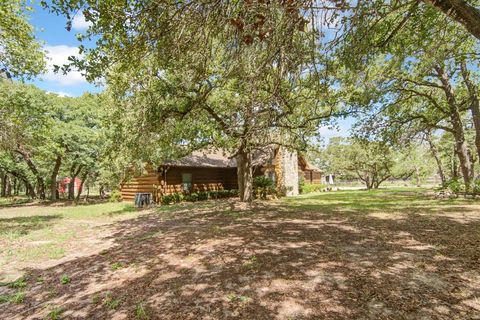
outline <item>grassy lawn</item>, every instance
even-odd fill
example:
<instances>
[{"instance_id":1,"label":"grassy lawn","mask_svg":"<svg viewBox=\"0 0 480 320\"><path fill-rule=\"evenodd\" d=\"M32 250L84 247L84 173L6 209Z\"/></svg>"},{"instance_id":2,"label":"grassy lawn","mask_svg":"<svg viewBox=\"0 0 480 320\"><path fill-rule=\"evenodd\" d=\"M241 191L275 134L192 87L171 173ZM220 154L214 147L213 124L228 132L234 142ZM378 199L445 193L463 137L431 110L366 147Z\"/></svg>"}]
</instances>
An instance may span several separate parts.
<instances>
[{"instance_id":1,"label":"grassy lawn","mask_svg":"<svg viewBox=\"0 0 480 320\"><path fill-rule=\"evenodd\" d=\"M0 287L0 306L8 319L32 317L103 319L111 318L152 319L480 319L480 202L466 199L436 200L427 189L396 188L371 191L358 190L313 194L244 206L230 200L176 205L138 212L123 204L102 204L73 207L53 207L23 206L0 209L0 269L4 278L23 275L18 281Z\"/></svg>"},{"instance_id":2,"label":"grassy lawn","mask_svg":"<svg viewBox=\"0 0 480 320\"><path fill-rule=\"evenodd\" d=\"M35 265L47 266L55 264L63 257L80 253L99 250L97 246L98 237L108 226L117 221L134 217L138 215L137 211L131 206L123 203L105 203L93 205L65 206L28 205L22 206L9 206L0 210L0 282L7 282L19 277L22 273L22 269Z\"/></svg>"},{"instance_id":3,"label":"grassy lawn","mask_svg":"<svg viewBox=\"0 0 480 320\"><path fill-rule=\"evenodd\" d=\"M0 208L5 207L7 207L22 204L30 202L30 199L26 197L22 196L16 196L12 197L0 197Z\"/></svg>"}]
</instances>

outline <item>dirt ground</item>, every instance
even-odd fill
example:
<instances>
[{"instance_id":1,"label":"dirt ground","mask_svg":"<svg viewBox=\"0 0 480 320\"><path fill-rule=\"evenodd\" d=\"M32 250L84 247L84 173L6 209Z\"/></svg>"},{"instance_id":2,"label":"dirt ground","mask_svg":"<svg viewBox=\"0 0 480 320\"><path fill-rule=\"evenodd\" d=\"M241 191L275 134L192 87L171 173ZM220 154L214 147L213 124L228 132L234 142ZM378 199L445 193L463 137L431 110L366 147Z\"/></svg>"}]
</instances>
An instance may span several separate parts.
<instances>
[{"instance_id":1,"label":"dirt ground","mask_svg":"<svg viewBox=\"0 0 480 320\"><path fill-rule=\"evenodd\" d=\"M67 255L54 265L33 264L24 271L25 279L16 285L0 287L0 294L25 293L21 302L0 302L0 318L5 319L233 319L480 319L480 203L472 200L438 200L425 193L396 190L375 192L347 191L310 195L289 199L243 206L230 201L198 203L152 209L144 214L103 226L91 242L92 249L76 255Z\"/></svg>"}]
</instances>

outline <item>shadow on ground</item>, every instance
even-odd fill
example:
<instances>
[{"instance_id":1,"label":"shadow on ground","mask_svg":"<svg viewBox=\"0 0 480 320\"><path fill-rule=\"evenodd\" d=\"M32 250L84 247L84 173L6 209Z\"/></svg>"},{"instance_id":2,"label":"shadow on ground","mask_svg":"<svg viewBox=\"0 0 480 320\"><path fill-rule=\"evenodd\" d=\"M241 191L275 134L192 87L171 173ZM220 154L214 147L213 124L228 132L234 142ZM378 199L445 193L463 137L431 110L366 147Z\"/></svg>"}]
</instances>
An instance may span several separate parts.
<instances>
[{"instance_id":1,"label":"shadow on ground","mask_svg":"<svg viewBox=\"0 0 480 320\"><path fill-rule=\"evenodd\" d=\"M330 204L308 204L301 206L292 202L262 205L241 210L226 202L218 202L213 207L203 206L154 213L118 223L114 234L110 239L115 245L99 254L75 259L46 270L28 270L26 296L23 304L7 304L3 307L6 318L43 318L49 312L55 310L66 318L99 319L115 318L162 319L480 319L480 214L461 220L462 214L472 208L464 204L446 203L435 209L412 197L392 209L401 213L376 217L377 207L366 198L363 209L350 200L339 197L330 201L347 202L340 208ZM69 283L61 284L61 278L68 275Z\"/></svg>"},{"instance_id":2,"label":"shadow on ground","mask_svg":"<svg viewBox=\"0 0 480 320\"><path fill-rule=\"evenodd\" d=\"M45 228L53 224L56 220L61 219L61 215L39 215L35 216L18 217L6 218L0 218L0 234L10 233L15 234L25 235L33 231Z\"/></svg>"}]
</instances>

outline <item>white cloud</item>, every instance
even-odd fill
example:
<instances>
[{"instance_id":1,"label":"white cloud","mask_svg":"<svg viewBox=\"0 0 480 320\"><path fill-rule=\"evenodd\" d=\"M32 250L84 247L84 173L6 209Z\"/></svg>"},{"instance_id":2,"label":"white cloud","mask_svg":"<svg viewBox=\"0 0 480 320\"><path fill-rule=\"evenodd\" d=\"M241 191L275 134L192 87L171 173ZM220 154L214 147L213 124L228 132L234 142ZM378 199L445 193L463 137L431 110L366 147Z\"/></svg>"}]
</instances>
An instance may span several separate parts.
<instances>
[{"instance_id":1,"label":"white cloud","mask_svg":"<svg viewBox=\"0 0 480 320\"><path fill-rule=\"evenodd\" d=\"M61 97L71 97L73 96L69 93L62 91L55 92L53 91L49 91L46 93L51 94L55 94Z\"/></svg>"},{"instance_id":2,"label":"white cloud","mask_svg":"<svg viewBox=\"0 0 480 320\"><path fill-rule=\"evenodd\" d=\"M57 73L54 72L54 65L62 66L63 65L69 63L68 58L70 56L80 56L78 52L78 48L65 45L59 45L55 46L44 46L47 53L47 65L48 71L44 74L42 78L47 81L53 82L62 86L71 86L88 83L87 82L83 75L77 70L73 70L64 75L62 71L60 71Z\"/></svg>"},{"instance_id":3,"label":"white cloud","mask_svg":"<svg viewBox=\"0 0 480 320\"><path fill-rule=\"evenodd\" d=\"M72 28L75 30L79 31L83 31L87 29L91 24L91 22L85 20L84 14L80 12L76 14L72 22Z\"/></svg>"}]
</instances>

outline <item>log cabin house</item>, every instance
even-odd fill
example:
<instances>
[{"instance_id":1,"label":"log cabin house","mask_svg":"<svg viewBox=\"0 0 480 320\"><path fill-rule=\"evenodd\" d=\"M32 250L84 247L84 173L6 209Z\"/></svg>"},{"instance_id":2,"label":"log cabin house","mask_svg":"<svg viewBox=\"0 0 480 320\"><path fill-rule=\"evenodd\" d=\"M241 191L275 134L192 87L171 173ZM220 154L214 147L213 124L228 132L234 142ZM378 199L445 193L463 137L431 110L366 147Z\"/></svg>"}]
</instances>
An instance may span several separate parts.
<instances>
[{"instance_id":1,"label":"log cabin house","mask_svg":"<svg viewBox=\"0 0 480 320\"><path fill-rule=\"evenodd\" d=\"M238 188L236 162L234 158L230 158L222 150L200 150L180 159L171 161L166 161L158 167L147 166L144 174L130 179L121 184L122 199L126 201L132 201L137 193L151 193L154 201L163 195L175 193L183 193L219 190L229 190ZM282 148L269 148L254 155L254 176L265 175L275 181L277 187L284 187L288 196L298 194L298 183L299 175L303 175L308 183L321 183L322 172L312 165L302 156Z\"/></svg>"}]
</instances>

